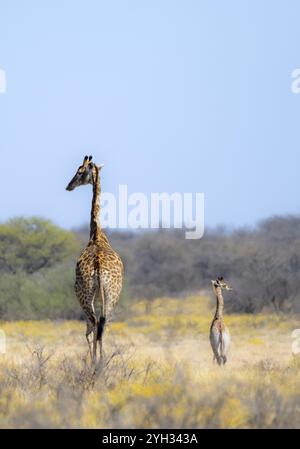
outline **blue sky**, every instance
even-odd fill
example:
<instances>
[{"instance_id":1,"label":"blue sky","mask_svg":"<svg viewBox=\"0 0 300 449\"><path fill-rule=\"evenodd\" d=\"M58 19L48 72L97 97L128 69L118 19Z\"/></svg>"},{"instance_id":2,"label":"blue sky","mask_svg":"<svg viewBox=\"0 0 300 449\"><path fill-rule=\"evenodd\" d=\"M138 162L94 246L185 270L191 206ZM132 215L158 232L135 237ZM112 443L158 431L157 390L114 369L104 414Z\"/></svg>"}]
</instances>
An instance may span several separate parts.
<instances>
[{"instance_id":1,"label":"blue sky","mask_svg":"<svg viewBox=\"0 0 300 449\"><path fill-rule=\"evenodd\" d=\"M93 154L96 162L105 163L102 178L103 190L116 192L119 184L127 184L130 192L205 192L205 225L214 226L222 223L230 226L249 225L273 214L299 213L300 113L300 96L291 92L291 72L300 66L300 3L296 1L183 0L95 1L56 0L34 1L0 0L0 67L6 71L7 93L0 95L0 147L2 166L0 181L0 221L19 215L43 215L68 228L88 222L91 193L89 187L70 193L65 191L65 186L85 154Z\"/></svg>"}]
</instances>

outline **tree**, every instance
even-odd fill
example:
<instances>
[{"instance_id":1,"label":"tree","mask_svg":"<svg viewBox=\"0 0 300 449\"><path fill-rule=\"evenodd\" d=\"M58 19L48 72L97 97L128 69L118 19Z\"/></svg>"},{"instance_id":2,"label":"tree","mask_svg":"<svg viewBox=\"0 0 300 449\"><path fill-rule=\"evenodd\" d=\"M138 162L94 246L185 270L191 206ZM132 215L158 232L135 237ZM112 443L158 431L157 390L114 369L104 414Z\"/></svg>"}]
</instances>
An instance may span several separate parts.
<instances>
[{"instance_id":1,"label":"tree","mask_svg":"<svg viewBox=\"0 0 300 449\"><path fill-rule=\"evenodd\" d=\"M79 251L80 245L73 233L63 230L47 220L40 218L35 217L31 218L17 218L0 225L0 272L14 274L21 271L31 274L43 268L49 268L65 260Z\"/></svg>"}]
</instances>

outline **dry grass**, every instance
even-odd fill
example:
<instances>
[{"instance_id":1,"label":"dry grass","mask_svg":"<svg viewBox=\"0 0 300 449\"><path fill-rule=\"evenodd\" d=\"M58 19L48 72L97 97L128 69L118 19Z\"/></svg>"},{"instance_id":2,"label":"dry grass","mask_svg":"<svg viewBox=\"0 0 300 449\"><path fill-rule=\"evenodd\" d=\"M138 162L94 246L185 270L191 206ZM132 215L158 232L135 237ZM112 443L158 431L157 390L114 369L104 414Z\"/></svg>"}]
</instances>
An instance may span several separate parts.
<instances>
[{"instance_id":1,"label":"dry grass","mask_svg":"<svg viewBox=\"0 0 300 449\"><path fill-rule=\"evenodd\" d=\"M226 320L232 334L232 347L228 365L223 368L213 365L208 339L208 330L212 313L210 300L202 295L183 299L157 298L150 307L144 300L134 304L127 314L128 320L113 323L105 336L105 365L96 375L90 367L85 338L85 324L80 322L54 322L48 321L1 323L0 328L5 331L7 338L7 353L0 356L0 427L26 428L71 427L91 427L222 428L294 428L300 426L300 362L291 352L291 331L299 326L296 320L284 316L252 315L229 315Z\"/></svg>"}]
</instances>

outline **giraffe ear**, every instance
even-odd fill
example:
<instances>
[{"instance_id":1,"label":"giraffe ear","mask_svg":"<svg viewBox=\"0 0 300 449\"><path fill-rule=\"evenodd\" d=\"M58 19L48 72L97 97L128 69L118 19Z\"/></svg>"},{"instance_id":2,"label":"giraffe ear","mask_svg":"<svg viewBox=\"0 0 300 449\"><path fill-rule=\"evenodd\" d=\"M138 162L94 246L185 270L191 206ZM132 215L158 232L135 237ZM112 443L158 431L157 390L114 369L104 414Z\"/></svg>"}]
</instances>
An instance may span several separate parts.
<instances>
[{"instance_id":1,"label":"giraffe ear","mask_svg":"<svg viewBox=\"0 0 300 449\"><path fill-rule=\"evenodd\" d=\"M104 164L101 164L97 167L101 170L104 166Z\"/></svg>"}]
</instances>

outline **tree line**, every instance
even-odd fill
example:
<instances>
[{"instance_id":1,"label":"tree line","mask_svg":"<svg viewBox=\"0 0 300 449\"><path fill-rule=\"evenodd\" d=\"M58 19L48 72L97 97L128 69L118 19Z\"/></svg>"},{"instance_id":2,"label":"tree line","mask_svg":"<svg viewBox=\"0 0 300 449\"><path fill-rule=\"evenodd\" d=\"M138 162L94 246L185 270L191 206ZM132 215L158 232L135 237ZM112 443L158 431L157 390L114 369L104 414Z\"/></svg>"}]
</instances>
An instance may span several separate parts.
<instances>
[{"instance_id":1,"label":"tree line","mask_svg":"<svg viewBox=\"0 0 300 449\"><path fill-rule=\"evenodd\" d=\"M281 313L300 313L299 289L300 273L300 216L277 216L263 221L253 228L243 228L230 231L222 227L207 230L203 238L199 240L185 240L184 231L172 230L163 230L144 232L124 232L118 231L108 232L109 238L114 248L120 253L125 265L125 281L120 306L126 308L126 304L138 298L152 299L159 296L177 296L183 299L185 295L203 290L210 289L210 280L221 274L235 288L232 294L227 296L226 307L229 312L256 313L266 309ZM81 311L74 294L75 264L81 250L88 240L88 227L83 227L72 232L62 229L45 219L35 217L31 218L16 218L0 225L0 319L31 319L50 318L77 319L82 318Z\"/></svg>"}]
</instances>

